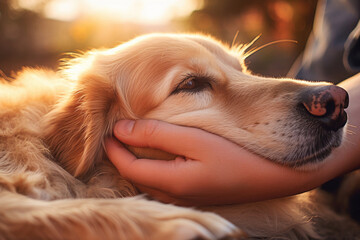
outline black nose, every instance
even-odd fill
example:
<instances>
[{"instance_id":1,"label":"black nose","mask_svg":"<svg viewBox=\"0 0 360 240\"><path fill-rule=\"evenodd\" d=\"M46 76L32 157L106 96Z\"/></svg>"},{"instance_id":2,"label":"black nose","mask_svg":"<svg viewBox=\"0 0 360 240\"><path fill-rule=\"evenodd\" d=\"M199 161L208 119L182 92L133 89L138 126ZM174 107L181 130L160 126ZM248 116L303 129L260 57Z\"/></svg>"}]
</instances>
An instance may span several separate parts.
<instances>
[{"instance_id":1,"label":"black nose","mask_svg":"<svg viewBox=\"0 0 360 240\"><path fill-rule=\"evenodd\" d=\"M300 98L301 104L306 108L307 112L311 114L312 118L319 122L327 129L335 131L342 127L346 124L347 119L347 115L344 109L348 107L349 101L348 93L342 88L336 86L331 85L327 86L324 86L312 88L307 89L301 93Z\"/></svg>"}]
</instances>

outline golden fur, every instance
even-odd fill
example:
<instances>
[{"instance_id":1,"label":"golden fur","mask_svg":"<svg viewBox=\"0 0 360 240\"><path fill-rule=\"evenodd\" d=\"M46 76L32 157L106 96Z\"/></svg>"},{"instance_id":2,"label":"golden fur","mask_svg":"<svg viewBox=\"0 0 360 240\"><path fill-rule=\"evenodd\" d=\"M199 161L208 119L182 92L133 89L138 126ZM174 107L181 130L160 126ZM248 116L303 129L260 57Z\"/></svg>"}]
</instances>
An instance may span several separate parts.
<instances>
[{"instance_id":1,"label":"golden fur","mask_svg":"<svg viewBox=\"0 0 360 240\"><path fill-rule=\"evenodd\" d=\"M229 219L233 224L214 214L160 203L142 198L132 184L123 179L108 160L104 151L104 140L111 135L115 122L120 119L152 118L182 125L197 127L222 136L256 153L275 161L292 166L300 165L305 157L297 149L312 138L294 113L295 95L302 89L328 83L312 83L287 79L276 79L254 76L247 71L243 63L243 47L229 48L212 38L196 35L166 34L154 34L141 37L107 50L95 50L69 61L63 71L55 72L42 70L26 69L13 81L1 80L0 93L0 239L193 239L197 237L212 239L241 234L237 227L254 237L271 237L300 238L317 237L310 220L314 213L318 214L307 195L238 206L216 207L208 210L217 212ZM211 88L196 93L176 91L176 87L188 76L200 76L210 78ZM129 148L139 156L170 158L171 154L149 149ZM284 160L288 155L299 158L296 164ZM336 136L332 136L334 142L341 141L341 130ZM279 121L291 123L280 126ZM293 130L301 133L292 136Z\"/></svg>"}]
</instances>

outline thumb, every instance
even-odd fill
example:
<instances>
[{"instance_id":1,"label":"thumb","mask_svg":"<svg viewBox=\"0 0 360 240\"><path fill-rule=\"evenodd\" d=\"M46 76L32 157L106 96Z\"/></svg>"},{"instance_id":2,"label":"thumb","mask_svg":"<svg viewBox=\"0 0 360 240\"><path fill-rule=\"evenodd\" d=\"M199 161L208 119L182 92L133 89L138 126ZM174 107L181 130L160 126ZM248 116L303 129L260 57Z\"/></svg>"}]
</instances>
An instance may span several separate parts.
<instances>
[{"instance_id":1,"label":"thumb","mask_svg":"<svg viewBox=\"0 0 360 240\"><path fill-rule=\"evenodd\" d=\"M122 142L132 146L153 148L158 149L181 156L186 156L198 160L205 158L209 148L216 148L219 144L220 141L224 141L224 139L214 134L195 128L176 125L156 120L122 120L117 122L114 129L114 136Z\"/></svg>"}]
</instances>

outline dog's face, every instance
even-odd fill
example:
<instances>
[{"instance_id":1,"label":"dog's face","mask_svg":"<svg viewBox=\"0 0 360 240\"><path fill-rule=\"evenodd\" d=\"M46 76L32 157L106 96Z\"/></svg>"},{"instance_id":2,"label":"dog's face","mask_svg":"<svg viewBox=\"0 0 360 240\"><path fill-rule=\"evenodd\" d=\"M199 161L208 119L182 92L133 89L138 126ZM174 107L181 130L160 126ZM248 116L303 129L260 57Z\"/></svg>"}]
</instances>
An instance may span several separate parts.
<instances>
[{"instance_id":1,"label":"dog's face","mask_svg":"<svg viewBox=\"0 0 360 240\"><path fill-rule=\"evenodd\" d=\"M203 36L160 34L141 37L110 50L95 52L88 61L86 73L79 77L79 83L90 87L90 81L101 82L92 87L99 103L101 98L108 99L113 92L114 99L107 101L104 113L105 122L102 130L107 135L111 134L111 129L115 121L124 118L146 118L157 119L176 124L200 128L228 139L257 154L276 162L291 166L301 166L307 163L315 163L320 161L330 153L332 148L340 145L343 131L342 127L346 121L346 114L343 110L347 105L346 92L325 82L313 83L288 79L277 79L254 76L247 72L243 64L242 51L231 49L212 39ZM134 152L144 156L155 153L134 148ZM330 121L333 125L325 124ZM102 96L101 92L108 96Z\"/></svg>"}]
</instances>

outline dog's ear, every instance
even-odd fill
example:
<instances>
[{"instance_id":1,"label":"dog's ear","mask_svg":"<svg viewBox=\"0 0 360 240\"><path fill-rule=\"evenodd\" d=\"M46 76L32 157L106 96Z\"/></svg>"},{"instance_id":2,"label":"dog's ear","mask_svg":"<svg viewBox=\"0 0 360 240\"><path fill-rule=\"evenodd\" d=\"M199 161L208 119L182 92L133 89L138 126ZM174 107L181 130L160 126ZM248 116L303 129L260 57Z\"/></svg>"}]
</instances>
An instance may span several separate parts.
<instances>
[{"instance_id":1,"label":"dog's ear","mask_svg":"<svg viewBox=\"0 0 360 240\"><path fill-rule=\"evenodd\" d=\"M77 81L73 90L64 97L54 109L45 117L45 140L48 145L53 156L65 169L75 176L83 176L93 167L96 162L104 158L103 142L105 138L111 134L114 123L118 118L116 108L118 99L118 95L116 90L109 80L103 77L95 75L82 75Z\"/></svg>"}]
</instances>

